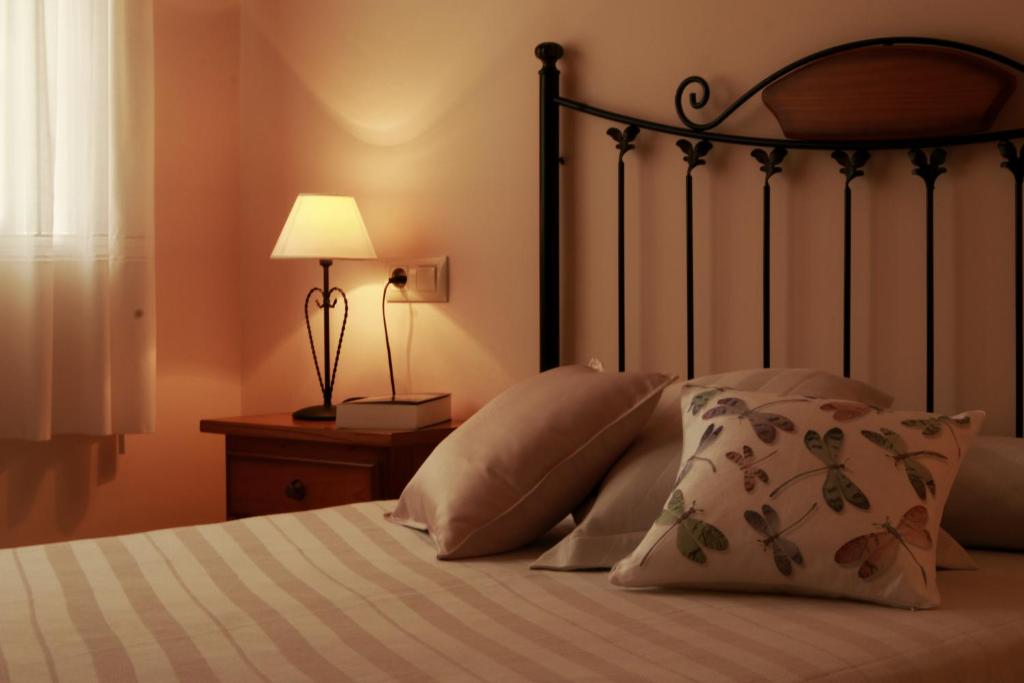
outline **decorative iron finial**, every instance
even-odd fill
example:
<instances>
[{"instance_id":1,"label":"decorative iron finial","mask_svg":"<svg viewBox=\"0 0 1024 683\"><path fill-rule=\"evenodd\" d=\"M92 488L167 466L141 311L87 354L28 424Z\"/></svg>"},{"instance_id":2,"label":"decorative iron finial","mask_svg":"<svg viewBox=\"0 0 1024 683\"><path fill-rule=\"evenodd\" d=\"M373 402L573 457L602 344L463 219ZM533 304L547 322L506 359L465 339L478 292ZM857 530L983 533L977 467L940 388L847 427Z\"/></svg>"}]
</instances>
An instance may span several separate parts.
<instances>
[{"instance_id":1,"label":"decorative iron finial","mask_svg":"<svg viewBox=\"0 0 1024 683\"><path fill-rule=\"evenodd\" d=\"M705 156L710 152L713 146L709 140L703 139L698 140L696 144L691 143L688 139L683 138L676 141L676 145L682 150L687 165L687 175L690 175L695 167L706 164Z\"/></svg>"},{"instance_id":2,"label":"decorative iron finial","mask_svg":"<svg viewBox=\"0 0 1024 683\"><path fill-rule=\"evenodd\" d=\"M760 148L752 150L751 155L754 158L760 163L760 170L765 173L765 180L766 184L773 175L782 172L781 164L789 152L785 147L777 146L772 149L770 153Z\"/></svg>"},{"instance_id":3,"label":"decorative iron finial","mask_svg":"<svg viewBox=\"0 0 1024 683\"><path fill-rule=\"evenodd\" d=\"M612 127L607 130L607 134L617 143L616 146L619 151L619 160L621 161L627 152L635 148L633 142L639 133L639 128L634 125L630 125L623 129Z\"/></svg>"},{"instance_id":4,"label":"decorative iron finial","mask_svg":"<svg viewBox=\"0 0 1024 683\"><path fill-rule=\"evenodd\" d=\"M943 165L947 157L947 153L945 149L939 148L934 149L930 156L920 149L915 148L909 151L909 156L915 168L911 174L921 177L929 188L933 188L936 181L939 176L946 173L947 169Z\"/></svg>"},{"instance_id":5,"label":"decorative iron finial","mask_svg":"<svg viewBox=\"0 0 1024 683\"><path fill-rule=\"evenodd\" d=\"M847 186L854 179L864 175L862 169L870 159L870 153L866 150L861 149L854 151L852 155L842 150L834 150L831 156L840 166L839 172L845 176Z\"/></svg>"},{"instance_id":6,"label":"decorative iron finial","mask_svg":"<svg viewBox=\"0 0 1024 683\"><path fill-rule=\"evenodd\" d=\"M544 68L555 67L557 61L564 56L564 49L560 44L552 42L545 42L537 45L535 49L535 56L542 61Z\"/></svg>"}]
</instances>

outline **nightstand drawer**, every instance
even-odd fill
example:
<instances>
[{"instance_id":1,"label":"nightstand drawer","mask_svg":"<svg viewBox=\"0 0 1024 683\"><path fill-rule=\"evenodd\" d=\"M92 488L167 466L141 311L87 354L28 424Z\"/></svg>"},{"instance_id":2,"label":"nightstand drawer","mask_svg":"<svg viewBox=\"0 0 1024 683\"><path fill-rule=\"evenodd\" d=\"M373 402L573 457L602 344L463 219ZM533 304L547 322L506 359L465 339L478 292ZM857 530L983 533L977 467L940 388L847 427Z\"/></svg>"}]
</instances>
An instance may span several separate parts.
<instances>
[{"instance_id":1,"label":"nightstand drawer","mask_svg":"<svg viewBox=\"0 0 1024 683\"><path fill-rule=\"evenodd\" d=\"M294 420L289 413L218 420L202 420L202 432L225 434L226 492L226 516L232 518L296 511L365 501L397 498L428 455L459 423L446 423L417 430L337 430L332 422L302 422Z\"/></svg>"},{"instance_id":2,"label":"nightstand drawer","mask_svg":"<svg viewBox=\"0 0 1024 683\"><path fill-rule=\"evenodd\" d=\"M374 464L337 463L252 457L233 455L228 462L227 480L229 516L234 517L297 511L356 502L373 500Z\"/></svg>"}]
</instances>

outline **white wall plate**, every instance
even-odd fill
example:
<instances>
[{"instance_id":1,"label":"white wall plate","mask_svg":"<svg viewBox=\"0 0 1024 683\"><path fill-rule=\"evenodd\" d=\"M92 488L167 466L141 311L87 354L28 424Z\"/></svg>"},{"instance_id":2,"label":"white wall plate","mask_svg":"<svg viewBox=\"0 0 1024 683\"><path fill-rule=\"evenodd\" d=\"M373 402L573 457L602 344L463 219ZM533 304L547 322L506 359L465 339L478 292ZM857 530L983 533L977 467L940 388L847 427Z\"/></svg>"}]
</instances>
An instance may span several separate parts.
<instances>
[{"instance_id":1,"label":"white wall plate","mask_svg":"<svg viewBox=\"0 0 1024 683\"><path fill-rule=\"evenodd\" d=\"M449 302L448 269L448 256L440 257L424 257L389 261L387 265L387 278L395 268L403 268L409 277L405 288L399 288L393 285L387 291L387 302L406 302L410 303L441 302Z\"/></svg>"}]
</instances>

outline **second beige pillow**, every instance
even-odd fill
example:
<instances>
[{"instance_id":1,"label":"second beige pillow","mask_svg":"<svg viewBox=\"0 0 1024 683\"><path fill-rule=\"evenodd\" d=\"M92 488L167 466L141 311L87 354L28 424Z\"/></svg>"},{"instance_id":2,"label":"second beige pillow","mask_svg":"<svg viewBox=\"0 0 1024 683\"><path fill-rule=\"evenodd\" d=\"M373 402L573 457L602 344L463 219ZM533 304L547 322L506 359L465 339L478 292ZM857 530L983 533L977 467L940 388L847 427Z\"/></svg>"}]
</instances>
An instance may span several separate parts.
<instances>
[{"instance_id":1,"label":"second beige pillow","mask_svg":"<svg viewBox=\"0 0 1024 683\"><path fill-rule=\"evenodd\" d=\"M578 506L647 422L664 387L672 380L667 375L639 373L601 373L582 366L567 366L539 374L506 390L469 419L439 445L407 485L391 518L395 522L429 532L437 546L439 559L465 558L510 551L534 540Z\"/></svg>"}]
</instances>

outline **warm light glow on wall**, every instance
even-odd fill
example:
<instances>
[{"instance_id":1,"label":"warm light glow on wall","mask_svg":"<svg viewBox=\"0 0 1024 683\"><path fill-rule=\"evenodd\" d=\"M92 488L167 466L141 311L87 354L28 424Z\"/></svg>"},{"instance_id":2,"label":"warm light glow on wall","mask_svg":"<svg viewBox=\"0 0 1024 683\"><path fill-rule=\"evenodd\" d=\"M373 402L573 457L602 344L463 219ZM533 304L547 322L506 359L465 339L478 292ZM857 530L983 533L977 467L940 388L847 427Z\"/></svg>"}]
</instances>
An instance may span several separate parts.
<instances>
[{"instance_id":1,"label":"warm light glow on wall","mask_svg":"<svg viewBox=\"0 0 1024 683\"><path fill-rule=\"evenodd\" d=\"M316 11L285 11L275 3L254 3L247 8L248 18L272 44L311 96L320 100L338 124L359 141L379 147L399 146L425 136L464 101L465 95L493 75L504 54L516 54L523 44L532 44L527 32L531 13L521 11L517 4L497 5L449 0L436 0L430 3L318 3ZM335 64L362 64L360 69L336 69Z\"/></svg>"}]
</instances>

